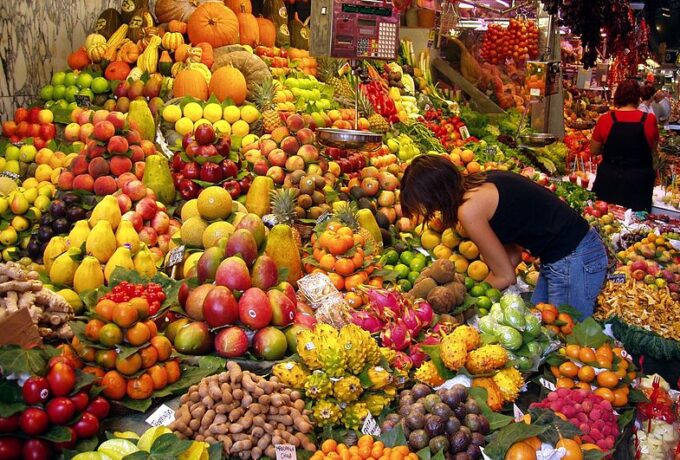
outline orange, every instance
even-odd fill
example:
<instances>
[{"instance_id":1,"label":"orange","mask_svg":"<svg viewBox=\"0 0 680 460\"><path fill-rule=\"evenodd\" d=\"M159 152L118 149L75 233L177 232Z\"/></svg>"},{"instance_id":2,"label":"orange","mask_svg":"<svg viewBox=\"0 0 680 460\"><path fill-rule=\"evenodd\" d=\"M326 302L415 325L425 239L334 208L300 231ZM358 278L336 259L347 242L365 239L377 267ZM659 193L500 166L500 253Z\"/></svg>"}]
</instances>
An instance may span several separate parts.
<instances>
[{"instance_id":1,"label":"orange","mask_svg":"<svg viewBox=\"0 0 680 460\"><path fill-rule=\"evenodd\" d=\"M541 448L542 443L541 441L538 437L534 436L523 441L531 446L536 450L542 449Z\"/></svg>"},{"instance_id":2,"label":"orange","mask_svg":"<svg viewBox=\"0 0 680 460\"><path fill-rule=\"evenodd\" d=\"M574 322L570 315L566 313L559 313L557 319L559 321L566 323L560 327L561 332L566 335L571 333L573 331L574 323Z\"/></svg>"},{"instance_id":3,"label":"orange","mask_svg":"<svg viewBox=\"0 0 680 460\"><path fill-rule=\"evenodd\" d=\"M613 354L612 350L609 345L605 343L597 349L595 353L598 358L602 357L604 359L608 361L613 361Z\"/></svg>"},{"instance_id":4,"label":"orange","mask_svg":"<svg viewBox=\"0 0 680 460\"><path fill-rule=\"evenodd\" d=\"M614 402L615 398L614 393L608 388L597 388L593 393L612 403Z\"/></svg>"},{"instance_id":5,"label":"orange","mask_svg":"<svg viewBox=\"0 0 680 460\"><path fill-rule=\"evenodd\" d=\"M581 367L578 372L578 378L580 381L588 383L594 380L595 376L594 368L590 366L586 365L586 366Z\"/></svg>"},{"instance_id":6,"label":"orange","mask_svg":"<svg viewBox=\"0 0 680 460\"><path fill-rule=\"evenodd\" d=\"M560 333L560 328L557 326L553 324L549 324L545 326L545 327L555 335L561 334Z\"/></svg>"},{"instance_id":7,"label":"orange","mask_svg":"<svg viewBox=\"0 0 680 460\"><path fill-rule=\"evenodd\" d=\"M383 278L381 277L374 277L369 280L368 285L374 287L378 288L382 288L383 286Z\"/></svg>"},{"instance_id":8,"label":"orange","mask_svg":"<svg viewBox=\"0 0 680 460\"><path fill-rule=\"evenodd\" d=\"M357 269L361 268L364 262L364 256L358 249L351 259L355 268Z\"/></svg>"},{"instance_id":9,"label":"orange","mask_svg":"<svg viewBox=\"0 0 680 460\"><path fill-rule=\"evenodd\" d=\"M335 264L335 272L342 276L348 276L352 274L355 270L355 265L352 259L346 258L339 258Z\"/></svg>"},{"instance_id":10,"label":"orange","mask_svg":"<svg viewBox=\"0 0 680 460\"><path fill-rule=\"evenodd\" d=\"M345 253L347 249L347 245L346 240L340 236L336 236L328 241L328 249L331 254L336 255L340 255ZM353 244L353 238L352 241Z\"/></svg>"},{"instance_id":11,"label":"orange","mask_svg":"<svg viewBox=\"0 0 680 460\"><path fill-rule=\"evenodd\" d=\"M390 455L390 460L404 460L404 457L402 453L398 451L393 449L393 450Z\"/></svg>"},{"instance_id":12,"label":"orange","mask_svg":"<svg viewBox=\"0 0 680 460\"><path fill-rule=\"evenodd\" d=\"M151 338L155 337L158 333L158 331L156 323L152 320L147 320L143 323L149 328Z\"/></svg>"},{"instance_id":13,"label":"orange","mask_svg":"<svg viewBox=\"0 0 680 460\"><path fill-rule=\"evenodd\" d=\"M105 326L104 322L98 319L93 319L87 322L85 330L85 334L88 339L96 343L99 339L101 329Z\"/></svg>"},{"instance_id":14,"label":"orange","mask_svg":"<svg viewBox=\"0 0 680 460\"><path fill-rule=\"evenodd\" d=\"M383 455L383 447L374 445L371 450L371 457L378 459L379 458Z\"/></svg>"},{"instance_id":15,"label":"orange","mask_svg":"<svg viewBox=\"0 0 680 460\"><path fill-rule=\"evenodd\" d=\"M571 358L574 359L579 359L579 352L581 348L579 345L575 344L570 344L566 346L566 355Z\"/></svg>"},{"instance_id":16,"label":"orange","mask_svg":"<svg viewBox=\"0 0 680 460\"><path fill-rule=\"evenodd\" d=\"M116 324L112 323L107 323L101 330L99 336L99 343L105 346L110 347L120 344L123 340L123 334L120 328Z\"/></svg>"},{"instance_id":17,"label":"orange","mask_svg":"<svg viewBox=\"0 0 680 460\"><path fill-rule=\"evenodd\" d=\"M567 377L573 378L579 373L579 369L577 365L570 361L566 361L559 366L559 370L562 376Z\"/></svg>"},{"instance_id":18,"label":"orange","mask_svg":"<svg viewBox=\"0 0 680 460\"><path fill-rule=\"evenodd\" d=\"M596 356L593 350L592 349L587 347L582 347L579 353L579 360L585 363L589 363L597 361L596 360Z\"/></svg>"},{"instance_id":19,"label":"orange","mask_svg":"<svg viewBox=\"0 0 680 460\"><path fill-rule=\"evenodd\" d=\"M151 345L155 348L158 353L158 360L163 361L167 360L170 356L172 352L172 345L170 341L164 336L156 336L151 339Z\"/></svg>"},{"instance_id":20,"label":"orange","mask_svg":"<svg viewBox=\"0 0 680 460\"><path fill-rule=\"evenodd\" d=\"M131 327L127 329L126 334L126 338L127 342L134 346L139 346L147 342L151 338L151 334L149 330L148 326L141 322L137 322Z\"/></svg>"},{"instance_id":21,"label":"orange","mask_svg":"<svg viewBox=\"0 0 680 460\"><path fill-rule=\"evenodd\" d=\"M117 304L111 300L107 299L103 299L98 302L95 308L96 314L106 321L112 321L113 316L113 312Z\"/></svg>"},{"instance_id":22,"label":"orange","mask_svg":"<svg viewBox=\"0 0 680 460\"><path fill-rule=\"evenodd\" d=\"M566 455L561 460L583 460L583 454L581 448L577 442L571 439L562 438L557 442L556 447L558 448L562 447L567 451Z\"/></svg>"},{"instance_id":23,"label":"orange","mask_svg":"<svg viewBox=\"0 0 680 460\"><path fill-rule=\"evenodd\" d=\"M158 360L158 351L152 346L148 346L138 351L142 359L142 367L147 369L156 364Z\"/></svg>"},{"instance_id":24,"label":"orange","mask_svg":"<svg viewBox=\"0 0 680 460\"><path fill-rule=\"evenodd\" d=\"M397 446L392 450L398 452L403 456L405 457L409 455L410 451L408 447L404 445L399 445L401 446Z\"/></svg>"},{"instance_id":25,"label":"orange","mask_svg":"<svg viewBox=\"0 0 680 460\"><path fill-rule=\"evenodd\" d=\"M597 380L598 386L608 388L613 388L617 386L619 382L619 378L613 372L609 371L604 371L597 375Z\"/></svg>"},{"instance_id":26,"label":"orange","mask_svg":"<svg viewBox=\"0 0 680 460\"><path fill-rule=\"evenodd\" d=\"M559 368L556 366L552 366L551 365L550 370L552 374L555 378L559 378L561 376L560 373Z\"/></svg>"},{"instance_id":27,"label":"orange","mask_svg":"<svg viewBox=\"0 0 680 460\"><path fill-rule=\"evenodd\" d=\"M331 452L336 451L338 444L336 443L338 442L333 439L327 439L322 443L321 447L321 451L325 454L327 454Z\"/></svg>"},{"instance_id":28,"label":"orange","mask_svg":"<svg viewBox=\"0 0 680 460\"><path fill-rule=\"evenodd\" d=\"M359 446L359 456L363 459L368 459L371 455L371 446L369 445Z\"/></svg>"},{"instance_id":29,"label":"orange","mask_svg":"<svg viewBox=\"0 0 680 460\"><path fill-rule=\"evenodd\" d=\"M554 311L546 309L545 309L541 312L542 316L542 321L547 324L551 324L552 323L557 319L557 315Z\"/></svg>"},{"instance_id":30,"label":"orange","mask_svg":"<svg viewBox=\"0 0 680 460\"><path fill-rule=\"evenodd\" d=\"M598 367L606 369L611 369L612 367L612 361L607 359L604 357L600 355L596 355L596 360L598 364Z\"/></svg>"},{"instance_id":31,"label":"orange","mask_svg":"<svg viewBox=\"0 0 680 460\"><path fill-rule=\"evenodd\" d=\"M109 371L102 377L101 385L103 388L103 394L108 398L114 400L120 400L126 395L126 380L121 374L116 371Z\"/></svg>"},{"instance_id":32,"label":"orange","mask_svg":"<svg viewBox=\"0 0 680 460\"><path fill-rule=\"evenodd\" d=\"M614 402L611 404L616 407L620 407L625 406L628 402L628 397L627 395L623 389L617 389L613 391L614 397Z\"/></svg>"},{"instance_id":33,"label":"orange","mask_svg":"<svg viewBox=\"0 0 680 460\"><path fill-rule=\"evenodd\" d=\"M181 375L181 371L178 360L174 359L166 362L165 364L165 368L168 378L168 384L171 384L175 382L179 379Z\"/></svg>"},{"instance_id":34,"label":"orange","mask_svg":"<svg viewBox=\"0 0 680 460\"><path fill-rule=\"evenodd\" d=\"M98 350L96 354L95 360L96 364L105 369L109 370L115 368L115 365L118 354L115 350Z\"/></svg>"},{"instance_id":35,"label":"orange","mask_svg":"<svg viewBox=\"0 0 680 460\"><path fill-rule=\"evenodd\" d=\"M82 359L86 361L91 362L95 360L96 353L96 349L92 347L84 347L78 354Z\"/></svg>"},{"instance_id":36,"label":"orange","mask_svg":"<svg viewBox=\"0 0 680 460\"><path fill-rule=\"evenodd\" d=\"M336 231L337 235L342 236L353 236L354 234L353 230L348 227L343 227L345 226L341 227Z\"/></svg>"},{"instance_id":37,"label":"orange","mask_svg":"<svg viewBox=\"0 0 680 460\"><path fill-rule=\"evenodd\" d=\"M116 360L115 366L118 371L124 375L132 375L141 369L142 363L141 357L139 353L134 353L126 358L122 358L119 356Z\"/></svg>"},{"instance_id":38,"label":"orange","mask_svg":"<svg viewBox=\"0 0 680 460\"><path fill-rule=\"evenodd\" d=\"M340 275L339 274L331 272L327 274L336 289L341 290L343 290L345 286L345 278Z\"/></svg>"},{"instance_id":39,"label":"orange","mask_svg":"<svg viewBox=\"0 0 680 460\"><path fill-rule=\"evenodd\" d=\"M153 390L153 382L152 377L145 373L138 378L128 380L126 388L127 394L130 398L138 400L146 399L152 396Z\"/></svg>"},{"instance_id":40,"label":"orange","mask_svg":"<svg viewBox=\"0 0 680 460\"><path fill-rule=\"evenodd\" d=\"M627 376L627 370L625 369L626 368L620 367L613 373L620 379L625 378L626 374Z\"/></svg>"},{"instance_id":41,"label":"orange","mask_svg":"<svg viewBox=\"0 0 680 460\"><path fill-rule=\"evenodd\" d=\"M322 256L319 262L319 267L326 271L330 271L334 269L336 262L336 257L330 254L325 254L327 255Z\"/></svg>"},{"instance_id":42,"label":"orange","mask_svg":"<svg viewBox=\"0 0 680 460\"><path fill-rule=\"evenodd\" d=\"M581 389L585 390L589 392L592 391L592 388L590 384L585 382L578 382L575 384L575 388Z\"/></svg>"},{"instance_id":43,"label":"orange","mask_svg":"<svg viewBox=\"0 0 680 460\"><path fill-rule=\"evenodd\" d=\"M358 448L360 448L364 446L372 446L374 442L373 437L369 435L362 435L358 440L357 444Z\"/></svg>"},{"instance_id":44,"label":"orange","mask_svg":"<svg viewBox=\"0 0 680 460\"><path fill-rule=\"evenodd\" d=\"M130 299L129 303L137 309L139 318L144 320L149 314L149 305L148 301L144 298L140 297L135 297Z\"/></svg>"},{"instance_id":45,"label":"orange","mask_svg":"<svg viewBox=\"0 0 680 460\"><path fill-rule=\"evenodd\" d=\"M164 388L167 384L167 373L164 367L157 364L148 369L147 373L151 376L153 383L153 390L160 390Z\"/></svg>"},{"instance_id":46,"label":"orange","mask_svg":"<svg viewBox=\"0 0 680 460\"><path fill-rule=\"evenodd\" d=\"M511 446L509 450L505 453L505 460L536 460L536 450L532 446L525 442L517 442Z\"/></svg>"},{"instance_id":47,"label":"orange","mask_svg":"<svg viewBox=\"0 0 680 460\"><path fill-rule=\"evenodd\" d=\"M344 298L348 305L353 308L357 308L361 306L363 303L363 298L359 295L353 292L350 292L345 294Z\"/></svg>"},{"instance_id":48,"label":"orange","mask_svg":"<svg viewBox=\"0 0 680 460\"><path fill-rule=\"evenodd\" d=\"M126 328L132 326L139 318L139 314L137 310L133 305L128 302L124 302L119 304L113 313L113 320L118 326Z\"/></svg>"},{"instance_id":49,"label":"orange","mask_svg":"<svg viewBox=\"0 0 680 460\"><path fill-rule=\"evenodd\" d=\"M345 279L345 290L349 291L353 291L364 283L364 277L360 274L355 274L350 276Z\"/></svg>"},{"instance_id":50,"label":"orange","mask_svg":"<svg viewBox=\"0 0 680 460\"><path fill-rule=\"evenodd\" d=\"M595 450L599 451L602 449L601 448L595 444L589 443L585 443L581 445L582 452L583 451Z\"/></svg>"},{"instance_id":51,"label":"orange","mask_svg":"<svg viewBox=\"0 0 680 460\"><path fill-rule=\"evenodd\" d=\"M556 383L556 387L559 388L565 388L570 389L574 387L574 382L571 378L561 377L557 379Z\"/></svg>"}]
</instances>

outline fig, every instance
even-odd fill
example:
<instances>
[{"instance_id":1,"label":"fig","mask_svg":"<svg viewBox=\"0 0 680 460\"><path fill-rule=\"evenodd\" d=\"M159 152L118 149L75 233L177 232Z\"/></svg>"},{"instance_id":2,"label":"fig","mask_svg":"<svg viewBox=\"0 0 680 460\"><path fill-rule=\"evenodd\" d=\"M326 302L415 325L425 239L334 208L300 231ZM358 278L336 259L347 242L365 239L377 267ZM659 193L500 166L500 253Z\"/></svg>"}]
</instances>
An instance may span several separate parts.
<instances>
[{"instance_id":1,"label":"fig","mask_svg":"<svg viewBox=\"0 0 680 460\"><path fill-rule=\"evenodd\" d=\"M452 451L457 453L458 452L465 452L467 448L471 441L471 435L462 429L450 437L450 442Z\"/></svg>"},{"instance_id":2,"label":"fig","mask_svg":"<svg viewBox=\"0 0 680 460\"><path fill-rule=\"evenodd\" d=\"M424 398L432 392L429 386L426 385L421 383L418 383L413 386L411 392L416 399Z\"/></svg>"},{"instance_id":3,"label":"fig","mask_svg":"<svg viewBox=\"0 0 680 460\"><path fill-rule=\"evenodd\" d=\"M406 424L411 430L417 430L425 428L426 418L422 414L416 413L411 413L405 418Z\"/></svg>"},{"instance_id":4,"label":"fig","mask_svg":"<svg viewBox=\"0 0 680 460\"><path fill-rule=\"evenodd\" d=\"M452 416L453 412L451 408L443 402L435 404L431 411L431 413L440 417L445 420Z\"/></svg>"},{"instance_id":5,"label":"fig","mask_svg":"<svg viewBox=\"0 0 680 460\"><path fill-rule=\"evenodd\" d=\"M427 412L431 413L433 408L436 404L441 403L441 398L436 394L430 394L424 398L423 404Z\"/></svg>"},{"instance_id":6,"label":"fig","mask_svg":"<svg viewBox=\"0 0 680 460\"><path fill-rule=\"evenodd\" d=\"M425 430L430 437L435 437L441 435L445 432L445 424L444 419L436 415L431 414L426 417L424 426Z\"/></svg>"},{"instance_id":7,"label":"fig","mask_svg":"<svg viewBox=\"0 0 680 460\"><path fill-rule=\"evenodd\" d=\"M436 453L441 451L445 452L449 450L450 444L448 439L444 436L439 435L435 437L430 440L429 445L431 452Z\"/></svg>"},{"instance_id":8,"label":"fig","mask_svg":"<svg viewBox=\"0 0 680 460\"><path fill-rule=\"evenodd\" d=\"M476 414L480 414L481 410L478 403L473 399L468 399L465 404L466 409L467 413Z\"/></svg>"},{"instance_id":9,"label":"fig","mask_svg":"<svg viewBox=\"0 0 680 460\"><path fill-rule=\"evenodd\" d=\"M472 413L468 413L464 419L463 424L467 427L472 431L474 432L478 432L481 424L480 425L479 416L476 414Z\"/></svg>"},{"instance_id":10,"label":"fig","mask_svg":"<svg viewBox=\"0 0 680 460\"><path fill-rule=\"evenodd\" d=\"M412 450L417 451L427 447L430 440L425 430L419 429L411 432L408 438L408 442L412 449Z\"/></svg>"},{"instance_id":11,"label":"fig","mask_svg":"<svg viewBox=\"0 0 680 460\"><path fill-rule=\"evenodd\" d=\"M454 415L447 420L447 421L445 430L448 435L452 435L459 431L460 427L461 427L461 423L458 418L457 419Z\"/></svg>"}]
</instances>

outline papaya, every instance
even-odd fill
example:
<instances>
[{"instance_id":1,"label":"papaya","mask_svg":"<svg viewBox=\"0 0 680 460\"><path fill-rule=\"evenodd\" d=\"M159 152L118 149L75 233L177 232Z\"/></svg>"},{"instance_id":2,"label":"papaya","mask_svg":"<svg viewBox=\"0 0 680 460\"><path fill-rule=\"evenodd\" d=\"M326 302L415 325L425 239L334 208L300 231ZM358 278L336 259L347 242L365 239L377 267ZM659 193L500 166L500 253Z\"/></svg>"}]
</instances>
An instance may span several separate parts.
<instances>
[{"instance_id":1,"label":"papaya","mask_svg":"<svg viewBox=\"0 0 680 460\"><path fill-rule=\"evenodd\" d=\"M245 206L248 212L256 214L261 217L271 212L270 193L274 187L274 182L269 176L257 176L253 181L249 190L246 196Z\"/></svg>"},{"instance_id":2,"label":"papaya","mask_svg":"<svg viewBox=\"0 0 680 460\"><path fill-rule=\"evenodd\" d=\"M300 254L290 226L283 224L277 224L270 231L265 249L265 253L275 261L277 268L285 268L289 271L286 281L294 285L302 276L302 264Z\"/></svg>"},{"instance_id":3,"label":"papaya","mask_svg":"<svg viewBox=\"0 0 680 460\"><path fill-rule=\"evenodd\" d=\"M166 158L161 155L151 155L146 158L146 162L142 181L144 185L153 190L156 194L157 199L163 203L168 205L174 202L176 191L168 162Z\"/></svg>"}]
</instances>

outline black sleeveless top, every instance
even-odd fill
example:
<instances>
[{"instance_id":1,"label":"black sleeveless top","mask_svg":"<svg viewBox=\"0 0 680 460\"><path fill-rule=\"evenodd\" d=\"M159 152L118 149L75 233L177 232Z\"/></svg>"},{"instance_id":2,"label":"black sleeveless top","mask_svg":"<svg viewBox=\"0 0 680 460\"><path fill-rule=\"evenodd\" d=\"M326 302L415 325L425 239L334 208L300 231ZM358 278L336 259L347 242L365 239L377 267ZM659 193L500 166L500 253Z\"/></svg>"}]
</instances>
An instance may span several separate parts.
<instances>
[{"instance_id":1,"label":"black sleeveless top","mask_svg":"<svg viewBox=\"0 0 680 460\"><path fill-rule=\"evenodd\" d=\"M540 257L543 263L555 262L574 251L589 230L589 225L579 214L549 190L518 174L504 171L490 171L487 175L487 181L495 185L499 195L498 207L490 221L490 226L503 244L515 243L530 251L533 256Z\"/></svg>"}]
</instances>

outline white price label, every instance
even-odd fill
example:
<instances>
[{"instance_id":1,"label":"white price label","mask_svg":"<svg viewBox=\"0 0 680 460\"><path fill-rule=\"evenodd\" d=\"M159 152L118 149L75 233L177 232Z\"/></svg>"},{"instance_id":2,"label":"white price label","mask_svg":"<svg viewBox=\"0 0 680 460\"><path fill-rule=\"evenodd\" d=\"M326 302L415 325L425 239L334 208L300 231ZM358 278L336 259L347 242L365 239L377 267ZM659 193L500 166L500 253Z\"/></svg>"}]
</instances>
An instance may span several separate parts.
<instances>
[{"instance_id":1,"label":"white price label","mask_svg":"<svg viewBox=\"0 0 680 460\"><path fill-rule=\"evenodd\" d=\"M628 360L632 360L632 356L625 350L621 350L621 356L626 359Z\"/></svg>"},{"instance_id":2,"label":"white price label","mask_svg":"<svg viewBox=\"0 0 680 460\"><path fill-rule=\"evenodd\" d=\"M153 427L163 426L167 426L171 424L175 419L175 411L168 406L163 403L158 409L151 414L145 421Z\"/></svg>"},{"instance_id":3,"label":"white price label","mask_svg":"<svg viewBox=\"0 0 680 460\"><path fill-rule=\"evenodd\" d=\"M462 126L459 128L459 132L463 141L470 137L470 134L468 129L467 126Z\"/></svg>"},{"instance_id":4,"label":"white price label","mask_svg":"<svg viewBox=\"0 0 680 460\"><path fill-rule=\"evenodd\" d=\"M276 460L296 460L296 448L294 445L286 444L280 444L275 446Z\"/></svg>"},{"instance_id":5,"label":"white price label","mask_svg":"<svg viewBox=\"0 0 680 460\"><path fill-rule=\"evenodd\" d=\"M420 247L416 247L415 250L423 255L427 257L431 256L430 255L426 250Z\"/></svg>"},{"instance_id":6,"label":"white price label","mask_svg":"<svg viewBox=\"0 0 680 460\"><path fill-rule=\"evenodd\" d=\"M547 389L551 391L555 391L556 389L556 385L551 382L547 380L544 378L540 378L539 381L543 387L544 386Z\"/></svg>"},{"instance_id":7,"label":"white price label","mask_svg":"<svg viewBox=\"0 0 680 460\"><path fill-rule=\"evenodd\" d=\"M539 88L531 88L530 91L530 96L537 96L535 97L541 96L541 92Z\"/></svg>"},{"instance_id":8,"label":"white price label","mask_svg":"<svg viewBox=\"0 0 680 460\"><path fill-rule=\"evenodd\" d=\"M517 423L518 422L522 421L524 414L522 410L515 404L513 404L513 411L514 419Z\"/></svg>"},{"instance_id":9,"label":"white price label","mask_svg":"<svg viewBox=\"0 0 680 460\"><path fill-rule=\"evenodd\" d=\"M364 434L375 436L381 436L381 430L373 416L369 413L365 419L362 427L361 432Z\"/></svg>"}]
</instances>

